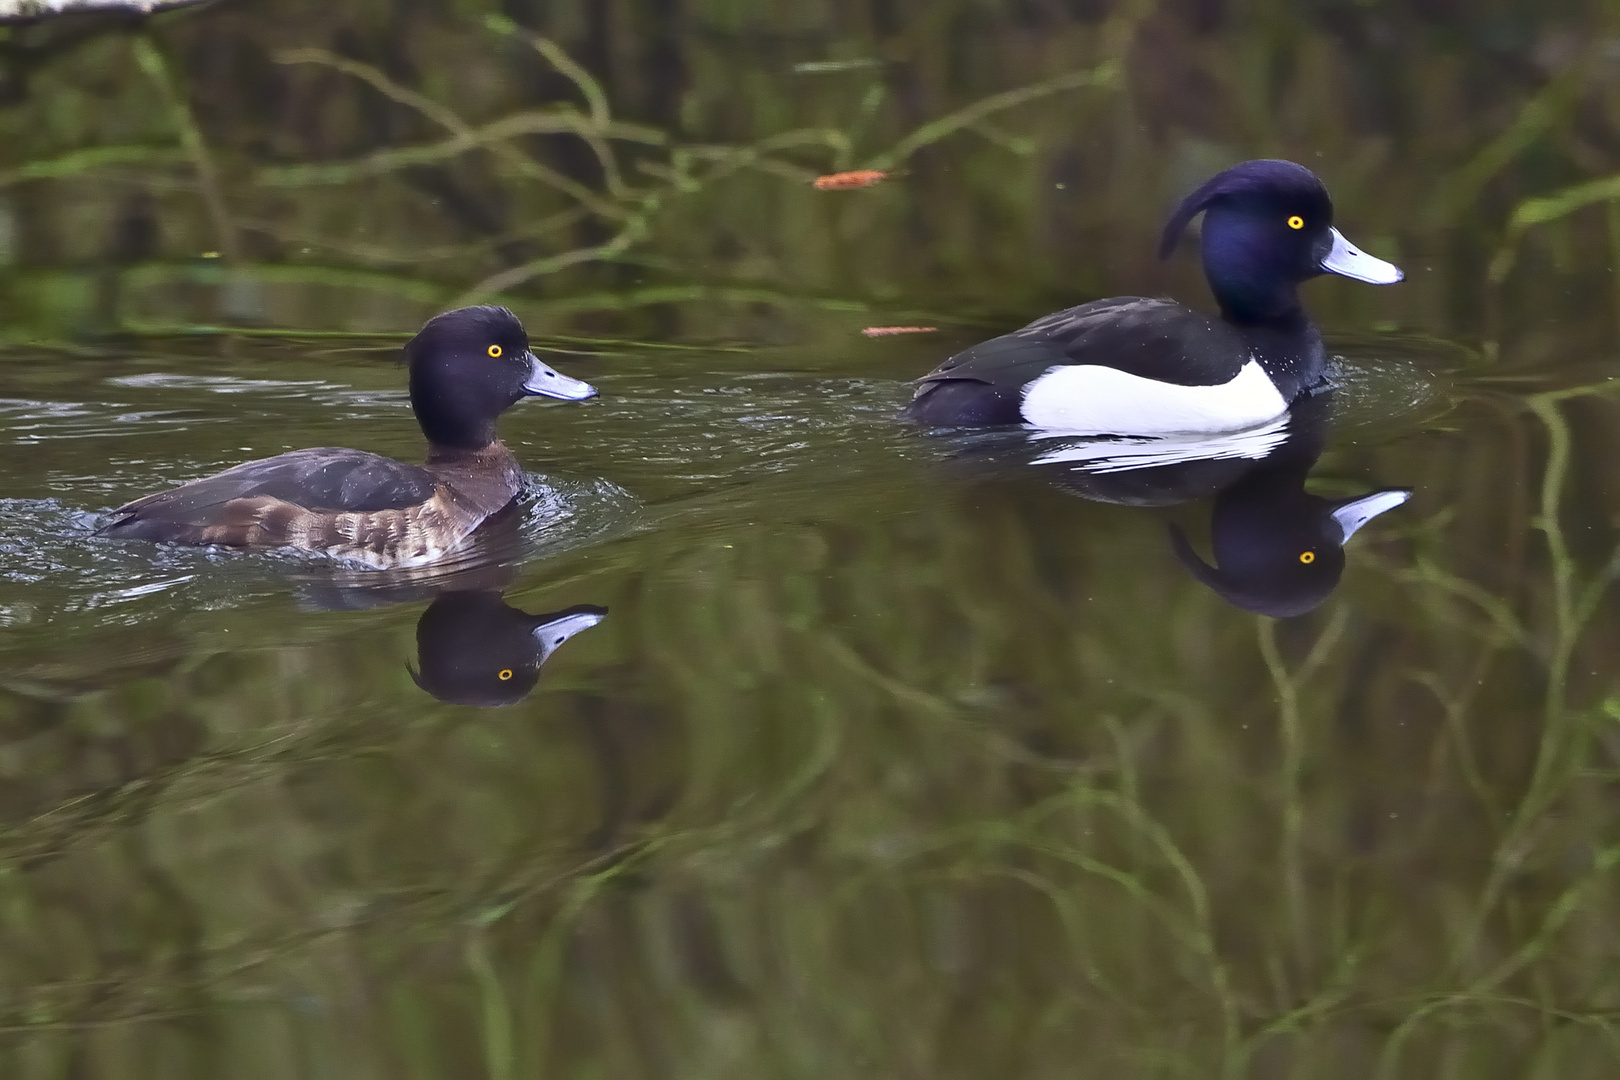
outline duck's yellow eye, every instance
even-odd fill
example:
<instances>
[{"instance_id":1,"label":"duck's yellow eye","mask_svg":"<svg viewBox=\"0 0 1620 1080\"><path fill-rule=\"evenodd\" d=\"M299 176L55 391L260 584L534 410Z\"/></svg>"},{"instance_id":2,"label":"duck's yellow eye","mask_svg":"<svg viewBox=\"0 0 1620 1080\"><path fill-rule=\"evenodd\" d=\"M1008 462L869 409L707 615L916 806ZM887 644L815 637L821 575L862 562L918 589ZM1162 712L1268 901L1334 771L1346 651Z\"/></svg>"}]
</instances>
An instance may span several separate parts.
<instances>
[{"instance_id":1,"label":"duck's yellow eye","mask_svg":"<svg viewBox=\"0 0 1620 1080\"><path fill-rule=\"evenodd\" d=\"M1300 554L1299 559L1300 563L1308 565L1314 562L1316 557L1315 553L1311 551L1306 551Z\"/></svg>"},{"instance_id":2,"label":"duck's yellow eye","mask_svg":"<svg viewBox=\"0 0 1620 1080\"><path fill-rule=\"evenodd\" d=\"M513 676L513 671L510 669L503 669L497 674L500 681L509 681Z\"/></svg>"},{"instance_id":3,"label":"duck's yellow eye","mask_svg":"<svg viewBox=\"0 0 1620 1080\"><path fill-rule=\"evenodd\" d=\"M1298 230L1304 228L1304 219L1298 215L1292 215L1287 220L1287 224L1291 229Z\"/></svg>"},{"instance_id":4,"label":"duck's yellow eye","mask_svg":"<svg viewBox=\"0 0 1620 1080\"><path fill-rule=\"evenodd\" d=\"M487 351L489 356L493 358L500 358L503 354L503 350L501 346L497 344L491 344ZM502 677L511 677L509 673Z\"/></svg>"}]
</instances>

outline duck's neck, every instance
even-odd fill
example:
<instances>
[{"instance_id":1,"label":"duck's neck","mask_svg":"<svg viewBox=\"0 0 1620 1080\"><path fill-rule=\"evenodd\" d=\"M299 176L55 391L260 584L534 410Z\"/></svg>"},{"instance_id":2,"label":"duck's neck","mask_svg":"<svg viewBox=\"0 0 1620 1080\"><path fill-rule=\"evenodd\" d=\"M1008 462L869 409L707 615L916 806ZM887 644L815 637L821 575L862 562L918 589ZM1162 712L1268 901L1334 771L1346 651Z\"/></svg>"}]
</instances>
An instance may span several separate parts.
<instances>
[{"instance_id":1,"label":"duck's neck","mask_svg":"<svg viewBox=\"0 0 1620 1080\"><path fill-rule=\"evenodd\" d=\"M1276 253L1262 236L1257 236L1248 215L1231 213L1212 208L1206 215L1201 237L1201 255L1206 277L1226 319L1239 326L1264 325L1282 328L1308 325L1308 320L1299 302L1296 280L1278 271Z\"/></svg>"},{"instance_id":2,"label":"duck's neck","mask_svg":"<svg viewBox=\"0 0 1620 1080\"><path fill-rule=\"evenodd\" d=\"M523 479L522 470L514 454L500 441L494 440L482 447L472 449L460 446L430 443L425 467L483 514L491 514L505 506L521 491Z\"/></svg>"},{"instance_id":3,"label":"duck's neck","mask_svg":"<svg viewBox=\"0 0 1620 1080\"><path fill-rule=\"evenodd\" d=\"M413 361L409 379L409 397L414 415L428 443L436 449L452 449L464 452L476 452L496 442L495 422L500 410L490 408L490 402L481 400L477 386L453 378L442 366Z\"/></svg>"},{"instance_id":4,"label":"duck's neck","mask_svg":"<svg viewBox=\"0 0 1620 1080\"><path fill-rule=\"evenodd\" d=\"M1303 330L1311 325L1309 318L1300 304L1295 287L1291 285L1260 291L1245 282L1219 280L1211 273L1210 284L1225 320L1240 327L1265 327L1280 330Z\"/></svg>"},{"instance_id":5,"label":"duck's neck","mask_svg":"<svg viewBox=\"0 0 1620 1080\"><path fill-rule=\"evenodd\" d=\"M469 446L456 443L444 443L430 439L426 463L430 465L451 464L487 464L515 459L510 449L497 439L491 439L479 446Z\"/></svg>"},{"instance_id":6,"label":"duck's neck","mask_svg":"<svg viewBox=\"0 0 1620 1080\"><path fill-rule=\"evenodd\" d=\"M1253 357L1259 362L1285 401L1292 402L1309 392L1322 388L1325 380L1326 357L1319 331L1301 312L1299 318L1278 322L1235 323L1249 343Z\"/></svg>"},{"instance_id":7,"label":"duck's neck","mask_svg":"<svg viewBox=\"0 0 1620 1080\"><path fill-rule=\"evenodd\" d=\"M1320 335L1299 303L1297 281L1278 273L1274 255L1244 222L1213 211L1206 215L1201 247L1205 273L1225 321L1241 331L1250 343L1253 353L1287 402L1318 386L1323 380L1325 360Z\"/></svg>"},{"instance_id":8,"label":"duck's neck","mask_svg":"<svg viewBox=\"0 0 1620 1080\"><path fill-rule=\"evenodd\" d=\"M1242 259L1234 260L1229 249L1213 257L1207 244L1204 249L1204 269L1211 289L1226 320L1238 326L1264 326L1279 329L1303 329L1311 324L1299 301L1296 282L1272 280L1257 274Z\"/></svg>"},{"instance_id":9,"label":"duck's neck","mask_svg":"<svg viewBox=\"0 0 1620 1080\"><path fill-rule=\"evenodd\" d=\"M469 425L463 418L444 415L434 404L419 401L414 393L412 401L420 427L434 453L476 454L493 445L499 445L493 420Z\"/></svg>"}]
</instances>

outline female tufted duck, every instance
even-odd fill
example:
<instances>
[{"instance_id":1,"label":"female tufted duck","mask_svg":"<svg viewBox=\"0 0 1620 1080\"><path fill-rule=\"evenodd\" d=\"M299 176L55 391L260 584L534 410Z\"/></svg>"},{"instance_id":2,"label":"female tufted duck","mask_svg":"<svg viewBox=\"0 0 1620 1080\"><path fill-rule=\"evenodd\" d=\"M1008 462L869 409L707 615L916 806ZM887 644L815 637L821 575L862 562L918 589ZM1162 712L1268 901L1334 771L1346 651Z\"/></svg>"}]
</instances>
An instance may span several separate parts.
<instances>
[{"instance_id":1,"label":"female tufted duck","mask_svg":"<svg viewBox=\"0 0 1620 1080\"><path fill-rule=\"evenodd\" d=\"M506 604L498 591L449 591L435 598L418 619L416 634L419 668L410 672L417 685L437 699L449 703L492 708L514 704L535 688L542 666L565 641L605 619L607 608L582 604L559 611L532 615Z\"/></svg>"},{"instance_id":2,"label":"female tufted duck","mask_svg":"<svg viewBox=\"0 0 1620 1080\"><path fill-rule=\"evenodd\" d=\"M312 448L252 461L118 507L96 532L108 537L248 548L288 548L320 553L380 568L414 566L436 561L462 543L479 524L511 503L521 490L522 472L514 455L495 436L496 417L521 398L534 395L578 401L597 395L591 385L562 375L534 358L522 323L506 308L483 306L452 310L430 319L405 347L411 405L430 446L422 467L348 448Z\"/></svg>"}]
</instances>

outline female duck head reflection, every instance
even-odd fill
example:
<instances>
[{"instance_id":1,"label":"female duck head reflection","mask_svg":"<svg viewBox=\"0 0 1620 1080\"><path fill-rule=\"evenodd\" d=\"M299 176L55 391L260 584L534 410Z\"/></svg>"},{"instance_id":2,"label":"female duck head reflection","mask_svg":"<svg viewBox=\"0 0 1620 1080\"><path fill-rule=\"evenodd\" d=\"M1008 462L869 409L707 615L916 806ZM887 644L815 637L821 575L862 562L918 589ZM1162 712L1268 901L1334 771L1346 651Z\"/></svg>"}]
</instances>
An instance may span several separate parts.
<instances>
[{"instance_id":1,"label":"female duck head reflection","mask_svg":"<svg viewBox=\"0 0 1620 1080\"><path fill-rule=\"evenodd\" d=\"M416 635L419 667L410 671L417 685L434 697L447 703L486 707L510 706L528 694L536 684L543 664L570 637L601 622L608 609L585 604L550 613L531 615L506 604L499 593L490 591L458 591L441 594L426 608L418 622Z\"/></svg>"},{"instance_id":2,"label":"female duck head reflection","mask_svg":"<svg viewBox=\"0 0 1620 1080\"><path fill-rule=\"evenodd\" d=\"M1348 499L1325 499L1305 491L1305 481L1323 451L1329 427L1330 393L1303 400L1276 421L1250 431L1190 440L1034 440L1043 449L1030 463L1048 468L1057 483L1091 500L1139 505L1167 505L1215 494L1210 530L1213 565L1201 559L1179 526L1169 526L1175 555L1194 577L1237 608L1272 617L1298 616L1319 606L1338 585L1345 563L1343 544L1371 519L1408 501L1411 491L1391 488Z\"/></svg>"}]
</instances>

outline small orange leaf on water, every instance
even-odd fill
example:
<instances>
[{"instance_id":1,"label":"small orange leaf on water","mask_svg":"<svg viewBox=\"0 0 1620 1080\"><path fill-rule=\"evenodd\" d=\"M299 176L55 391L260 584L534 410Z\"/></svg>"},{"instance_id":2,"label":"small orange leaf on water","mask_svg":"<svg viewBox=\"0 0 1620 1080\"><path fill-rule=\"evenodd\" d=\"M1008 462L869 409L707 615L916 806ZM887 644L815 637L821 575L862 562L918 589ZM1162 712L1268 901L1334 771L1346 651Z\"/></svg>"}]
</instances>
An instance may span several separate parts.
<instances>
[{"instance_id":1,"label":"small orange leaf on water","mask_svg":"<svg viewBox=\"0 0 1620 1080\"><path fill-rule=\"evenodd\" d=\"M856 170L819 176L812 183L817 190L840 190L871 186L887 178L889 174L878 170Z\"/></svg>"},{"instance_id":2,"label":"small orange leaf on water","mask_svg":"<svg viewBox=\"0 0 1620 1080\"><path fill-rule=\"evenodd\" d=\"M861 332L866 337L879 337L906 334L937 332L937 327L919 326L876 326L864 328Z\"/></svg>"}]
</instances>

